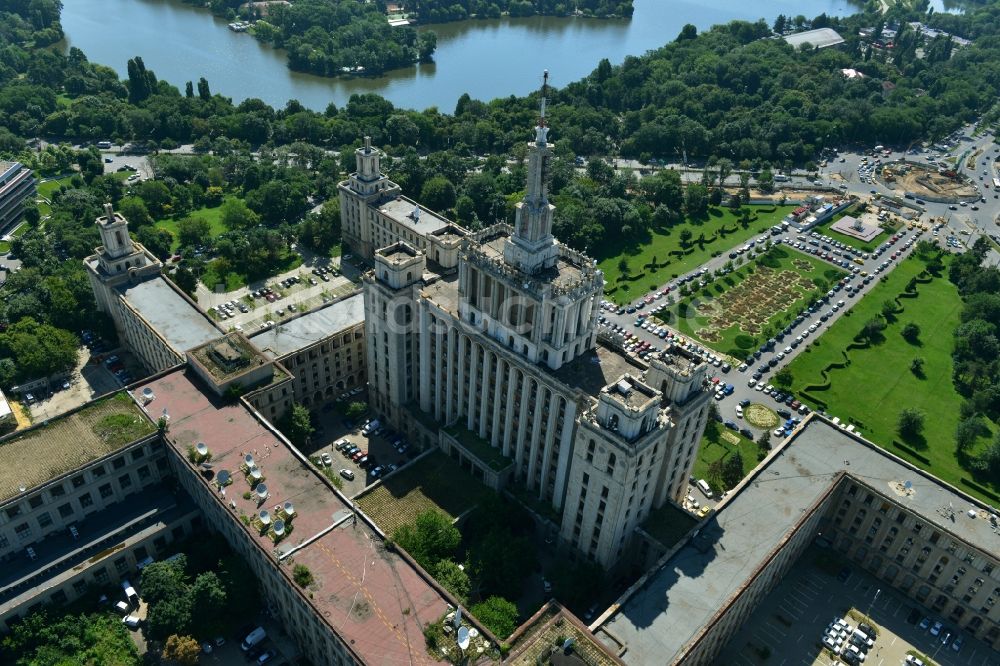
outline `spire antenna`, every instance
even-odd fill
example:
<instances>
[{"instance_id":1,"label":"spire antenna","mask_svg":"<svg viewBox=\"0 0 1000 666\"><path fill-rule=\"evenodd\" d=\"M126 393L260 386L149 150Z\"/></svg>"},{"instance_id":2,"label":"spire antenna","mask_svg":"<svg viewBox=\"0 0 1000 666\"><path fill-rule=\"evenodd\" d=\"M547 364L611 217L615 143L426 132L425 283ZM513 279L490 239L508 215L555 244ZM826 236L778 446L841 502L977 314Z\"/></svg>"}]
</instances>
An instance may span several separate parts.
<instances>
[{"instance_id":1,"label":"spire antenna","mask_svg":"<svg viewBox=\"0 0 1000 666\"><path fill-rule=\"evenodd\" d=\"M546 127L546 109L548 89L548 78L549 74L548 70L544 70L543 75L543 82L541 90L540 115L539 127Z\"/></svg>"}]
</instances>

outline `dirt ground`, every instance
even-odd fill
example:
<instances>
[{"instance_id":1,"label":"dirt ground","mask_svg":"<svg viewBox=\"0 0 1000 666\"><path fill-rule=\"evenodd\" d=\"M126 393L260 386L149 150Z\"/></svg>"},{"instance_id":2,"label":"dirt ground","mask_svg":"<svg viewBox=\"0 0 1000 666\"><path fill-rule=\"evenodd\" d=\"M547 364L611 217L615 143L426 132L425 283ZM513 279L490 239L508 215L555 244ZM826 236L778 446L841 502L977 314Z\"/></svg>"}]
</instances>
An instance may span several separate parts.
<instances>
[{"instance_id":1,"label":"dirt ground","mask_svg":"<svg viewBox=\"0 0 1000 666\"><path fill-rule=\"evenodd\" d=\"M957 200L977 196L974 186L961 179L953 179L926 169L916 168L911 168L908 172L897 176L897 185L904 190L912 193L917 197L950 197Z\"/></svg>"}]
</instances>

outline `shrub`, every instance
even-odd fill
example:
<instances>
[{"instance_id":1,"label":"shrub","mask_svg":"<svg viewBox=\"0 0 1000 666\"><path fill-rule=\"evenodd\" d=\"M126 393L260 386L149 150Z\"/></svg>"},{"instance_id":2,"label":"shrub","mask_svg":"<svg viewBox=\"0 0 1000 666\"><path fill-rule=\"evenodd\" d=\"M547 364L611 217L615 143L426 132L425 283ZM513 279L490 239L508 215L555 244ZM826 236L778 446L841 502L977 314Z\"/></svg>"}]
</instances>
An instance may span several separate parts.
<instances>
[{"instance_id":1,"label":"shrub","mask_svg":"<svg viewBox=\"0 0 1000 666\"><path fill-rule=\"evenodd\" d=\"M301 587L306 587L313 583L314 579L310 569L304 565L296 564L293 568L292 575L294 582Z\"/></svg>"},{"instance_id":2,"label":"shrub","mask_svg":"<svg viewBox=\"0 0 1000 666\"><path fill-rule=\"evenodd\" d=\"M755 340L750 335L741 334L736 336L735 341L736 346L743 350L747 350L752 348L755 344Z\"/></svg>"}]
</instances>

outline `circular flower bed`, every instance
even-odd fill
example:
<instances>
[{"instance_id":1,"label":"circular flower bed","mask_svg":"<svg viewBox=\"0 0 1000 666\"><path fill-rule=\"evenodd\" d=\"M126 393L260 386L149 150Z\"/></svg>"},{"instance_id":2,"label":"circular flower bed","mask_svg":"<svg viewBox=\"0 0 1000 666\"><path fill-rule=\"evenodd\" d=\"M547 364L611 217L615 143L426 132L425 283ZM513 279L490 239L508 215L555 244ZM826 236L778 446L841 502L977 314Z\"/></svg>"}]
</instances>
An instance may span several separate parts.
<instances>
[{"instance_id":1,"label":"circular flower bed","mask_svg":"<svg viewBox=\"0 0 1000 666\"><path fill-rule=\"evenodd\" d=\"M779 422L779 417L774 411L761 404L750 404L744 411L744 419L752 426L757 428L770 430L776 427Z\"/></svg>"}]
</instances>

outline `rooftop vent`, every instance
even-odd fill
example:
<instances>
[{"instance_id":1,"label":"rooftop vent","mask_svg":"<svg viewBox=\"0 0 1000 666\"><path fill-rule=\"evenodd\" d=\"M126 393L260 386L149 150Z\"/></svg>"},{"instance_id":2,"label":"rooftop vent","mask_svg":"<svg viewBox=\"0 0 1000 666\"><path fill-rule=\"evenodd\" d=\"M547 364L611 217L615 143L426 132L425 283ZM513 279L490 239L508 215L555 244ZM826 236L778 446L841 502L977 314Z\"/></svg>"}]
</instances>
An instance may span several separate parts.
<instances>
[{"instance_id":1,"label":"rooftop vent","mask_svg":"<svg viewBox=\"0 0 1000 666\"><path fill-rule=\"evenodd\" d=\"M250 469L250 475L252 479L258 481L262 478L262 474L259 468L254 467Z\"/></svg>"},{"instance_id":2,"label":"rooftop vent","mask_svg":"<svg viewBox=\"0 0 1000 666\"><path fill-rule=\"evenodd\" d=\"M628 396L632 390L632 385L625 380L621 380L616 384L616 388L617 392L624 396Z\"/></svg>"},{"instance_id":3,"label":"rooftop vent","mask_svg":"<svg viewBox=\"0 0 1000 666\"><path fill-rule=\"evenodd\" d=\"M256 487L256 492L262 500L268 498L268 491L267 487L265 483L259 483Z\"/></svg>"},{"instance_id":4,"label":"rooftop vent","mask_svg":"<svg viewBox=\"0 0 1000 666\"><path fill-rule=\"evenodd\" d=\"M147 386L143 389L141 393L144 404L147 404L153 400L155 396L152 388Z\"/></svg>"},{"instance_id":5,"label":"rooftop vent","mask_svg":"<svg viewBox=\"0 0 1000 666\"><path fill-rule=\"evenodd\" d=\"M198 442L195 447L197 454L202 457L208 455L209 451L207 445L203 442Z\"/></svg>"},{"instance_id":6,"label":"rooftop vent","mask_svg":"<svg viewBox=\"0 0 1000 666\"><path fill-rule=\"evenodd\" d=\"M255 467L255 462L254 458L252 454L246 454L244 458L244 462L246 466L251 468Z\"/></svg>"},{"instance_id":7,"label":"rooftop vent","mask_svg":"<svg viewBox=\"0 0 1000 666\"><path fill-rule=\"evenodd\" d=\"M284 535L285 529L285 522L282 520L276 520L273 525L273 529L275 536L279 537Z\"/></svg>"},{"instance_id":8,"label":"rooftop vent","mask_svg":"<svg viewBox=\"0 0 1000 666\"><path fill-rule=\"evenodd\" d=\"M295 510L292 502L289 501L284 503L283 507L285 514L289 517L294 516Z\"/></svg>"}]
</instances>

